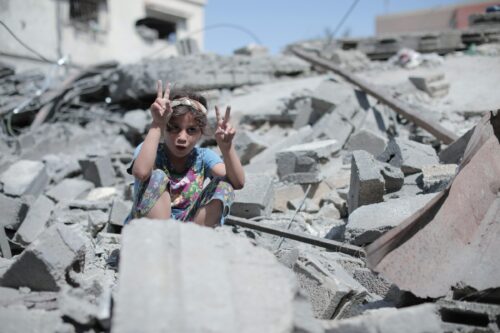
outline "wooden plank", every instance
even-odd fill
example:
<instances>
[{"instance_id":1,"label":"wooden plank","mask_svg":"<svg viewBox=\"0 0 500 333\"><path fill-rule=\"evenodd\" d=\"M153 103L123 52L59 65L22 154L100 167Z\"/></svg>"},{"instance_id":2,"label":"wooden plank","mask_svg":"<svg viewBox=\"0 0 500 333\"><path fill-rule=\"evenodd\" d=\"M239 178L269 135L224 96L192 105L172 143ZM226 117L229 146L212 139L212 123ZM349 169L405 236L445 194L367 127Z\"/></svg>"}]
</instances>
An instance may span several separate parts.
<instances>
[{"instance_id":1,"label":"wooden plank","mask_svg":"<svg viewBox=\"0 0 500 333\"><path fill-rule=\"evenodd\" d=\"M397 113L426 130L444 143L448 144L458 139L458 136L440 125L426 118L420 113L415 112L414 110L404 103L384 93L381 89L366 82L360 78L348 72L335 64L332 63L300 48L296 46L290 48L291 52L297 56L317 66L323 67L339 75L349 82L360 88L367 93L393 109Z\"/></svg>"},{"instance_id":2,"label":"wooden plank","mask_svg":"<svg viewBox=\"0 0 500 333\"><path fill-rule=\"evenodd\" d=\"M247 219L230 215L226 217L225 223L229 225L234 225L251 229L275 235L321 247L338 252L339 252L358 257L365 257L365 252L363 248L356 246L318 237L272 227L258 222L254 222Z\"/></svg>"}]
</instances>

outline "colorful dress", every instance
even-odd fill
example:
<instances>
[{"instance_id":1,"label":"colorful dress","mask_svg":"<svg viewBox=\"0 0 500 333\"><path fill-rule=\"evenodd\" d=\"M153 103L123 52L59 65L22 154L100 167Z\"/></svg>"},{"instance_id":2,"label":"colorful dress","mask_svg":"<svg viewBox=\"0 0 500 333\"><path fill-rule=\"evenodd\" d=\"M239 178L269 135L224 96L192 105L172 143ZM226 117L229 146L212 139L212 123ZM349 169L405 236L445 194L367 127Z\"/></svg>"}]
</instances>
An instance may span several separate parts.
<instances>
[{"instance_id":1,"label":"colorful dress","mask_svg":"<svg viewBox=\"0 0 500 333\"><path fill-rule=\"evenodd\" d=\"M131 219L146 216L163 193L168 189L171 200L171 218L182 221L192 221L199 208L207 204L212 200L216 199L221 201L223 206L223 212L220 223L224 224L224 217L229 213L229 209L234 199L234 191L231 185L223 178L211 176L211 170L217 163L223 163L222 159L210 149L195 147L188 157L184 174L175 173L174 169L167 156L164 144L159 144L155 161L155 167L149 179L143 183L136 179L134 183L134 201L131 213L125 224ZM134 151L134 160L128 170L130 174L133 164L139 153L142 146L142 142Z\"/></svg>"}]
</instances>

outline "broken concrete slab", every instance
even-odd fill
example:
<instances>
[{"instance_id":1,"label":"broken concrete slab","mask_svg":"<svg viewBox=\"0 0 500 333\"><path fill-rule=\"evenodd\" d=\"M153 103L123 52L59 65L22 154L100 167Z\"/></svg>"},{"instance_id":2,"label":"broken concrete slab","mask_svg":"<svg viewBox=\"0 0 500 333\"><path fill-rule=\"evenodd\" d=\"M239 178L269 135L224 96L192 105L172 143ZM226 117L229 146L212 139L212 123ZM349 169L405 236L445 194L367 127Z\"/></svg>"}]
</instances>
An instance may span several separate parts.
<instances>
[{"instance_id":1,"label":"broken concrete slab","mask_svg":"<svg viewBox=\"0 0 500 333\"><path fill-rule=\"evenodd\" d=\"M20 160L11 165L7 170L2 173L0 180L3 184L3 190L6 195L19 196L30 194L31 195L37 196L42 193L45 187L49 182L49 180L44 163L38 161L24 160Z\"/></svg>"},{"instance_id":2,"label":"broken concrete slab","mask_svg":"<svg viewBox=\"0 0 500 333\"><path fill-rule=\"evenodd\" d=\"M388 142L387 147L383 153L377 156L377 160L388 163L401 169L405 175L420 172L423 166L439 164L439 160L435 151L432 146L423 144L413 141L400 138L396 138Z\"/></svg>"},{"instance_id":3,"label":"broken concrete slab","mask_svg":"<svg viewBox=\"0 0 500 333\"><path fill-rule=\"evenodd\" d=\"M358 207L383 201L384 190L385 184L378 165L372 155L365 151L360 150L352 152L351 173L351 179L348 196L348 209L350 214L358 208Z\"/></svg>"},{"instance_id":4,"label":"broken concrete slab","mask_svg":"<svg viewBox=\"0 0 500 333\"><path fill-rule=\"evenodd\" d=\"M304 197L304 191L301 185L295 184L283 184L285 185L274 187L274 202L273 211L278 211L283 212L287 211L287 204L290 200L302 198Z\"/></svg>"},{"instance_id":5,"label":"broken concrete slab","mask_svg":"<svg viewBox=\"0 0 500 333\"><path fill-rule=\"evenodd\" d=\"M45 193L48 197L56 201L56 202L69 201L85 196L90 190L94 188L94 183L84 180L71 178L67 178Z\"/></svg>"},{"instance_id":6,"label":"broken concrete slab","mask_svg":"<svg viewBox=\"0 0 500 333\"><path fill-rule=\"evenodd\" d=\"M322 322L326 333L343 332L392 333L406 332L411 333L436 333L443 332L440 319L435 305L429 303L410 307L398 309L394 308L385 308L368 311L361 315L356 317L336 321Z\"/></svg>"},{"instance_id":7,"label":"broken concrete slab","mask_svg":"<svg viewBox=\"0 0 500 333\"><path fill-rule=\"evenodd\" d=\"M456 164L440 164L436 165L430 165L422 167L422 177L423 189L427 192L438 192L444 190L453 179L455 177L458 167Z\"/></svg>"},{"instance_id":8,"label":"broken concrete slab","mask_svg":"<svg viewBox=\"0 0 500 333\"><path fill-rule=\"evenodd\" d=\"M83 259L85 248L84 240L79 230L74 227L60 224L55 224L50 227L25 249L25 250L7 270L0 281L0 285L13 288L26 287L36 291L58 291L62 285L66 284L66 275L73 265Z\"/></svg>"},{"instance_id":9,"label":"broken concrete slab","mask_svg":"<svg viewBox=\"0 0 500 333\"><path fill-rule=\"evenodd\" d=\"M417 196L410 198L401 198L375 204L367 205L360 207L350 214L345 230L345 239L352 244L361 245L367 244L372 242L384 233L398 225L417 211L426 205L436 194L426 194Z\"/></svg>"},{"instance_id":10,"label":"broken concrete slab","mask_svg":"<svg viewBox=\"0 0 500 333\"><path fill-rule=\"evenodd\" d=\"M325 163L341 149L336 140L325 140L302 144L293 146L281 151L276 154L277 172L281 181L299 184L304 184L317 183L321 181L322 177L320 173L320 165Z\"/></svg>"},{"instance_id":11,"label":"broken concrete slab","mask_svg":"<svg viewBox=\"0 0 500 333\"><path fill-rule=\"evenodd\" d=\"M322 206L326 204L331 203L336 207L340 214L340 218L341 216L343 218L348 216L348 214L347 201L340 197L340 196L337 191L338 190L331 190L325 197L324 196L320 202L320 206Z\"/></svg>"},{"instance_id":12,"label":"broken concrete slab","mask_svg":"<svg viewBox=\"0 0 500 333\"><path fill-rule=\"evenodd\" d=\"M249 163L252 158L267 148L269 146L263 140L253 133L249 131L239 131L234 140L234 146L242 164L244 165Z\"/></svg>"},{"instance_id":13,"label":"broken concrete slab","mask_svg":"<svg viewBox=\"0 0 500 333\"><path fill-rule=\"evenodd\" d=\"M366 129L361 129L350 136L344 148L350 151L360 150L364 150L375 156L380 155L385 149L388 141L385 137L381 136L370 130Z\"/></svg>"},{"instance_id":14,"label":"broken concrete slab","mask_svg":"<svg viewBox=\"0 0 500 333\"><path fill-rule=\"evenodd\" d=\"M2 212L2 216L0 218L0 227L6 227L13 230L17 230L21 223L25 218L29 208L28 202L21 198L13 198L0 193L0 211Z\"/></svg>"},{"instance_id":15,"label":"broken concrete slab","mask_svg":"<svg viewBox=\"0 0 500 333\"><path fill-rule=\"evenodd\" d=\"M248 240L221 233L192 224L181 224L172 220L164 221L142 219L133 221L124 228L120 264L120 273L119 282L112 320L112 332L155 332L166 329L178 332L200 332L204 331L229 332L284 332L293 330L294 322L294 300L299 290L292 273L279 264L274 256L266 250L253 246ZM146 288L137 288L137 284L142 282L145 274L150 276Z\"/></svg>"},{"instance_id":16,"label":"broken concrete slab","mask_svg":"<svg viewBox=\"0 0 500 333\"><path fill-rule=\"evenodd\" d=\"M149 112L144 110L139 109L137 110L132 110L125 113L122 119L123 123L124 123L132 129L138 133L141 134L145 133L147 126L149 126L151 122Z\"/></svg>"},{"instance_id":17,"label":"broken concrete slab","mask_svg":"<svg viewBox=\"0 0 500 333\"><path fill-rule=\"evenodd\" d=\"M80 165L82 170L83 178L93 183L97 187L104 187L112 185L115 183L115 172L113 167L109 156L99 156L101 157L96 157L79 160Z\"/></svg>"},{"instance_id":18,"label":"broken concrete slab","mask_svg":"<svg viewBox=\"0 0 500 333\"><path fill-rule=\"evenodd\" d=\"M427 93L432 97L442 97L447 95L450 87L449 83L445 81L445 77L444 73L438 73L436 74L431 74L415 76L410 76L409 79L417 88Z\"/></svg>"},{"instance_id":19,"label":"broken concrete slab","mask_svg":"<svg viewBox=\"0 0 500 333\"><path fill-rule=\"evenodd\" d=\"M109 223L113 225L119 226L123 226L125 220L128 216L130 214L133 203L132 201L127 201L119 199L115 199L113 202L109 218Z\"/></svg>"},{"instance_id":20,"label":"broken concrete slab","mask_svg":"<svg viewBox=\"0 0 500 333\"><path fill-rule=\"evenodd\" d=\"M271 213L273 206L274 191L273 178L264 174L258 174L246 173L246 183L243 189L235 192L235 199L231 207L231 214L239 217L250 218L258 216L266 216Z\"/></svg>"},{"instance_id":21,"label":"broken concrete slab","mask_svg":"<svg viewBox=\"0 0 500 333\"><path fill-rule=\"evenodd\" d=\"M33 242L46 228L46 227L55 205L52 200L41 194L33 203L30 207L25 218L13 238L13 240L23 245L27 245Z\"/></svg>"},{"instance_id":22,"label":"broken concrete slab","mask_svg":"<svg viewBox=\"0 0 500 333\"><path fill-rule=\"evenodd\" d=\"M81 172L81 168L78 162L77 157L71 155L61 154L49 154L42 157L46 166L48 175L53 182L58 183L65 178L72 176L78 176Z\"/></svg>"},{"instance_id":23,"label":"broken concrete slab","mask_svg":"<svg viewBox=\"0 0 500 333\"><path fill-rule=\"evenodd\" d=\"M385 193L390 193L398 191L403 187L404 182L405 178L403 173L400 168L394 167L387 163L380 163L380 171L384 179L384 183Z\"/></svg>"}]
</instances>

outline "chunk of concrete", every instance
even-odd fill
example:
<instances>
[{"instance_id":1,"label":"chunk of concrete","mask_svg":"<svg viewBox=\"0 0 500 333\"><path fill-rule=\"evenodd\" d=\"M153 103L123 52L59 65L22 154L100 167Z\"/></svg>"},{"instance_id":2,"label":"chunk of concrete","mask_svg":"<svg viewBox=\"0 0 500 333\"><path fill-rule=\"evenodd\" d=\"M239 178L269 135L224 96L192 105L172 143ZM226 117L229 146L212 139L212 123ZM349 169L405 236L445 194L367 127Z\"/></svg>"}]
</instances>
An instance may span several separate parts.
<instances>
[{"instance_id":1,"label":"chunk of concrete","mask_svg":"<svg viewBox=\"0 0 500 333\"><path fill-rule=\"evenodd\" d=\"M115 172L111 162L111 159L107 156L103 156L80 160L79 161L83 174L83 178L93 183L97 187L104 187L112 185L115 183Z\"/></svg>"},{"instance_id":2,"label":"chunk of concrete","mask_svg":"<svg viewBox=\"0 0 500 333\"><path fill-rule=\"evenodd\" d=\"M414 141L398 138L390 141L387 146L384 152L377 157L377 160L388 163L401 169L405 175L420 172L423 166L439 164L439 160L435 150L429 145L422 144Z\"/></svg>"},{"instance_id":3,"label":"chunk of concrete","mask_svg":"<svg viewBox=\"0 0 500 333\"><path fill-rule=\"evenodd\" d=\"M57 202L66 201L70 201L75 199L84 197L93 187L94 189L94 184L88 181L77 179L70 178L62 180L63 181L48 191L46 195Z\"/></svg>"},{"instance_id":4,"label":"chunk of concrete","mask_svg":"<svg viewBox=\"0 0 500 333\"><path fill-rule=\"evenodd\" d=\"M432 74L416 76L410 76L409 79L418 89L423 91L427 93L432 97L441 97L447 95L449 90L450 84L444 80L446 78L442 72L437 74Z\"/></svg>"},{"instance_id":5,"label":"chunk of concrete","mask_svg":"<svg viewBox=\"0 0 500 333\"><path fill-rule=\"evenodd\" d=\"M422 177L423 187L426 192L438 192L444 190L453 179L457 171L458 167L456 164L440 164L436 165L430 165L422 167Z\"/></svg>"},{"instance_id":6,"label":"chunk of concrete","mask_svg":"<svg viewBox=\"0 0 500 333\"><path fill-rule=\"evenodd\" d=\"M23 245L27 245L33 242L46 228L46 227L55 205L52 200L41 194L36 200L29 209L26 217L14 236L15 241Z\"/></svg>"},{"instance_id":7,"label":"chunk of concrete","mask_svg":"<svg viewBox=\"0 0 500 333\"><path fill-rule=\"evenodd\" d=\"M145 131L150 122L148 112L140 109L134 110L126 112L122 119L123 123L124 123L132 129L141 134L145 133Z\"/></svg>"},{"instance_id":8,"label":"chunk of concrete","mask_svg":"<svg viewBox=\"0 0 500 333\"><path fill-rule=\"evenodd\" d=\"M385 192L388 193L399 191L402 187L404 183L405 178L403 173L400 168L394 167L387 163L380 163L380 171L384 179L385 186Z\"/></svg>"},{"instance_id":9,"label":"chunk of concrete","mask_svg":"<svg viewBox=\"0 0 500 333\"><path fill-rule=\"evenodd\" d=\"M240 158L242 165L248 164L253 157L261 152L266 149L269 145L264 142L256 135L249 131L240 131L236 136L234 140L234 145L236 152Z\"/></svg>"},{"instance_id":10,"label":"chunk of concrete","mask_svg":"<svg viewBox=\"0 0 500 333\"><path fill-rule=\"evenodd\" d=\"M362 150L366 151L375 156L380 155L385 149L387 145L388 140L386 138L379 135L370 130L366 129L361 129L351 135L348 141L345 146L345 149L350 150L348 151Z\"/></svg>"},{"instance_id":11,"label":"chunk of concrete","mask_svg":"<svg viewBox=\"0 0 500 333\"><path fill-rule=\"evenodd\" d=\"M350 214L346 227L344 236L347 241L353 244L362 245L370 243L387 231L397 226L405 219L420 209L433 198L436 194L425 194L412 197L394 199L389 201L360 207Z\"/></svg>"},{"instance_id":12,"label":"chunk of concrete","mask_svg":"<svg viewBox=\"0 0 500 333\"><path fill-rule=\"evenodd\" d=\"M43 192L45 187L49 181L45 166L42 162L27 160L20 160L11 165L7 170L2 173L0 180L3 184L3 192L8 195L17 196L27 195L28 194L36 196Z\"/></svg>"},{"instance_id":13,"label":"chunk of concrete","mask_svg":"<svg viewBox=\"0 0 500 333\"><path fill-rule=\"evenodd\" d=\"M331 80L325 80L315 89L312 95L312 105L314 110L323 114L329 112L333 108L339 105L343 102L348 98L353 95L353 88L349 85L344 83L338 82Z\"/></svg>"},{"instance_id":14,"label":"chunk of concrete","mask_svg":"<svg viewBox=\"0 0 500 333\"><path fill-rule=\"evenodd\" d=\"M347 120L343 116L336 112L331 112L322 116L322 118L315 123L312 129L313 134L313 138L319 140L336 140L341 148L348 139L351 134L354 130L354 126Z\"/></svg>"},{"instance_id":15,"label":"chunk of concrete","mask_svg":"<svg viewBox=\"0 0 500 333\"><path fill-rule=\"evenodd\" d=\"M287 204L290 200L299 199L304 197L304 191L300 185L296 184L285 184L284 186L276 187L274 190L274 203L273 210L275 211L284 212L288 209Z\"/></svg>"},{"instance_id":16,"label":"chunk of concrete","mask_svg":"<svg viewBox=\"0 0 500 333\"><path fill-rule=\"evenodd\" d=\"M384 178L381 174L379 166L371 154L365 151L360 150L353 152L351 164L351 178L348 196L348 209L350 214L359 207L365 205L382 202L385 188Z\"/></svg>"},{"instance_id":17,"label":"chunk of concrete","mask_svg":"<svg viewBox=\"0 0 500 333\"><path fill-rule=\"evenodd\" d=\"M348 216L348 214L347 201L340 197L340 196L337 191L338 190L331 190L326 196L322 198L320 202L320 206L326 205L330 203L334 205L337 210L339 211L340 217L344 218Z\"/></svg>"},{"instance_id":18,"label":"chunk of concrete","mask_svg":"<svg viewBox=\"0 0 500 333\"><path fill-rule=\"evenodd\" d=\"M347 332L358 333L356 332L377 333L381 332L388 333L398 333L402 332L413 333L438 333L443 332L441 321L435 304L428 303L399 309L395 308L385 308L367 311L362 315L351 318L335 321L323 322L325 333Z\"/></svg>"},{"instance_id":19,"label":"chunk of concrete","mask_svg":"<svg viewBox=\"0 0 500 333\"><path fill-rule=\"evenodd\" d=\"M65 178L78 175L81 173L81 168L78 162L77 157L71 155L61 154L49 154L44 156L43 160L47 168L47 172L49 176L55 183L59 183L61 181Z\"/></svg>"},{"instance_id":20,"label":"chunk of concrete","mask_svg":"<svg viewBox=\"0 0 500 333\"><path fill-rule=\"evenodd\" d=\"M119 284L112 316L112 332L156 332L166 330L174 332L281 332L294 331L294 302L299 288L292 273L277 261L271 253L261 248L253 246L248 240L192 224L182 224L172 220L164 221L142 219L134 220L124 228L121 251ZM144 276L148 276L148 283L144 284Z\"/></svg>"},{"instance_id":21,"label":"chunk of concrete","mask_svg":"<svg viewBox=\"0 0 500 333\"><path fill-rule=\"evenodd\" d=\"M125 220L129 214L131 210L133 204L134 203L130 201L126 201L119 199L115 199L113 202L110 214L109 221L110 224L118 226L123 226Z\"/></svg>"},{"instance_id":22,"label":"chunk of concrete","mask_svg":"<svg viewBox=\"0 0 500 333\"><path fill-rule=\"evenodd\" d=\"M325 140L302 144L293 146L281 151L276 154L277 172L281 181L302 184L319 183L323 177L320 173L320 165L325 163L335 154L341 149L336 140Z\"/></svg>"},{"instance_id":23,"label":"chunk of concrete","mask_svg":"<svg viewBox=\"0 0 500 333\"><path fill-rule=\"evenodd\" d=\"M235 192L235 199L231 207L231 214L240 217L249 218L259 216L266 216L271 213L273 206L274 191L273 178L264 174L258 174L246 173L246 183L243 189Z\"/></svg>"},{"instance_id":24,"label":"chunk of concrete","mask_svg":"<svg viewBox=\"0 0 500 333\"><path fill-rule=\"evenodd\" d=\"M12 198L0 193L0 212L2 212L0 219L0 227L6 227L10 229L15 230L19 227L21 223L25 218L29 208L29 206L25 200L21 198Z\"/></svg>"},{"instance_id":25,"label":"chunk of concrete","mask_svg":"<svg viewBox=\"0 0 500 333\"><path fill-rule=\"evenodd\" d=\"M330 263L328 269L321 264L317 259L312 256L306 255L300 255L292 267L297 276L301 287L308 296L312 304L313 311L316 317L322 319L327 319L342 318L343 315L348 313L350 308L362 303L368 292L356 281L338 264L334 262Z\"/></svg>"},{"instance_id":26,"label":"chunk of concrete","mask_svg":"<svg viewBox=\"0 0 500 333\"><path fill-rule=\"evenodd\" d=\"M82 260L85 253L85 242L78 229L74 227L61 224L54 224L43 233L33 242L24 251L7 270L0 281L0 285L13 288L26 287L36 291L58 291L62 285L66 284L66 274L74 264Z\"/></svg>"}]
</instances>

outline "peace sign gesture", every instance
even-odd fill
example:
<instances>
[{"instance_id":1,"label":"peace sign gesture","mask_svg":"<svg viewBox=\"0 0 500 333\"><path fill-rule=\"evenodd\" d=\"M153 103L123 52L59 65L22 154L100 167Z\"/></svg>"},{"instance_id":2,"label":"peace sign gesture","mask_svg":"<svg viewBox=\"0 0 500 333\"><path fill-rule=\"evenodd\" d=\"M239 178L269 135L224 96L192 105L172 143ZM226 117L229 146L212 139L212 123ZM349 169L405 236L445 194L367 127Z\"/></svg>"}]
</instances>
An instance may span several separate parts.
<instances>
[{"instance_id":1,"label":"peace sign gesture","mask_svg":"<svg viewBox=\"0 0 500 333\"><path fill-rule=\"evenodd\" d=\"M230 149L232 144L232 141L235 135L236 131L229 122L230 116L231 107L229 105L226 109L225 116L221 118L219 110L217 106L215 106L215 110L217 123L217 127L215 133L215 138L218 145L221 151L226 150L226 151Z\"/></svg>"},{"instance_id":2,"label":"peace sign gesture","mask_svg":"<svg viewBox=\"0 0 500 333\"><path fill-rule=\"evenodd\" d=\"M151 113L153 118L153 122L157 124L162 128L165 128L168 118L172 111L169 98L170 92L170 83L166 84L165 92L163 92L163 87L162 80L157 80L157 96L150 108Z\"/></svg>"}]
</instances>

